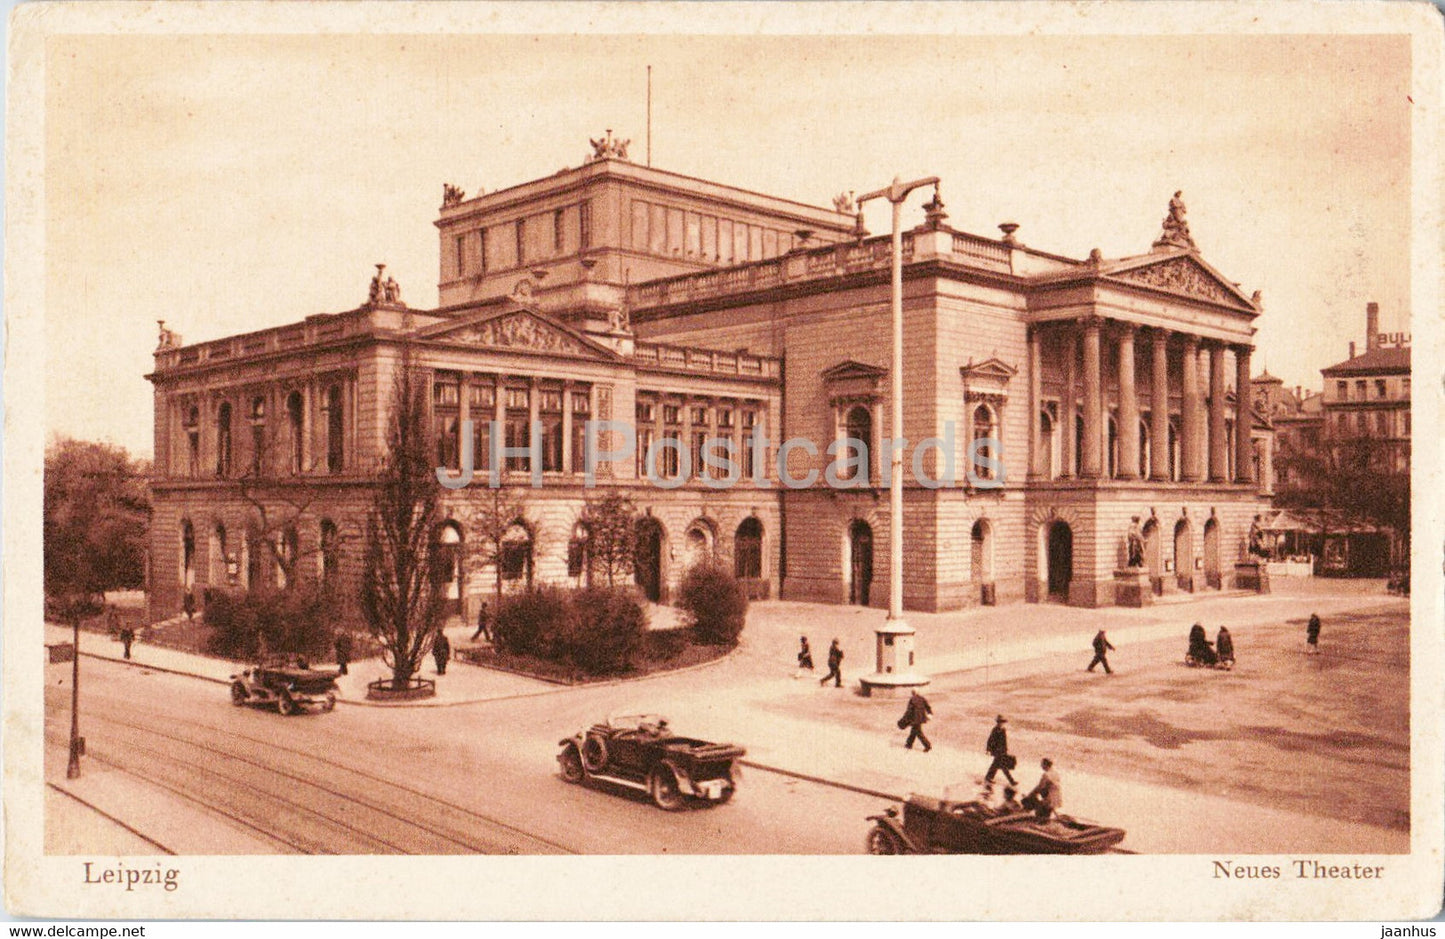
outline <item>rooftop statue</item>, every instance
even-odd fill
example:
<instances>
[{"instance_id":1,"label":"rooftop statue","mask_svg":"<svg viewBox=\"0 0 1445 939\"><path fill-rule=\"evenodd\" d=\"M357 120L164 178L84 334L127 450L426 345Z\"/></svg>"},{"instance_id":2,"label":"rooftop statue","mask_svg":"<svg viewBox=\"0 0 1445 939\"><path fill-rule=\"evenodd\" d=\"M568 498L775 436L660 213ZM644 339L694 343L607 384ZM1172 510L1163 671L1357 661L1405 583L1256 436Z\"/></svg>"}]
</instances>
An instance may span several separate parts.
<instances>
[{"instance_id":1,"label":"rooftop statue","mask_svg":"<svg viewBox=\"0 0 1445 939\"><path fill-rule=\"evenodd\" d=\"M443 190L443 207L449 207L459 204L465 197L465 193L461 188L449 183L444 183Z\"/></svg>"},{"instance_id":2,"label":"rooftop statue","mask_svg":"<svg viewBox=\"0 0 1445 939\"><path fill-rule=\"evenodd\" d=\"M839 194L833 197L832 203L836 211L843 214L853 215L857 211L854 199L854 191L847 191L849 192Z\"/></svg>"},{"instance_id":3,"label":"rooftop statue","mask_svg":"<svg viewBox=\"0 0 1445 939\"><path fill-rule=\"evenodd\" d=\"M591 162L609 158L628 159L627 150L631 139L614 139L610 127L606 132L606 137L599 139L588 138L594 152L588 160Z\"/></svg>"},{"instance_id":4,"label":"rooftop statue","mask_svg":"<svg viewBox=\"0 0 1445 939\"><path fill-rule=\"evenodd\" d=\"M1188 222L1185 217L1187 210L1182 199L1182 191L1176 191L1169 203L1169 211L1162 223L1162 234L1155 243L1155 247L1171 246L1198 250L1189 230Z\"/></svg>"},{"instance_id":5,"label":"rooftop statue","mask_svg":"<svg viewBox=\"0 0 1445 939\"><path fill-rule=\"evenodd\" d=\"M181 345L181 339L178 333L165 327L165 320L157 320L159 332L158 341L158 349L167 349L174 348Z\"/></svg>"}]
</instances>

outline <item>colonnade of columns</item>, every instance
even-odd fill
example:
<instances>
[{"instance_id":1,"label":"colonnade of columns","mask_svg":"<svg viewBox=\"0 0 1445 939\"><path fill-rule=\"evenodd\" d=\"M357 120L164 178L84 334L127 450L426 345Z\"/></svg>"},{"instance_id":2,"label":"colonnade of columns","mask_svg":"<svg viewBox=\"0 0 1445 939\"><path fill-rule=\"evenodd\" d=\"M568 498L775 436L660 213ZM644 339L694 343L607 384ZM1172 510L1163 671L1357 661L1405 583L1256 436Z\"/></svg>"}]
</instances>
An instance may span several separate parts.
<instances>
[{"instance_id":1,"label":"colonnade of columns","mask_svg":"<svg viewBox=\"0 0 1445 939\"><path fill-rule=\"evenodd\" d=\"M1140 409L1135 369L1136 339L1141 327L1091 316L1076 322L1040 324L1030 327L1029 350L1031 411L1029 477L1044 478L1046 445L1041 433L1042 375L1045 333L1057 337L1060 352L1061 404L1058 430L1061 434L1061 476L1073 476L1077 459L1079 478L1106 477L1107 418L1105 354L1117 357L1118 451L1115 476L1122 479L1170 480L1169 403L1172 387L1180 392L1180 478L1192 482L1254 482L1251 436L1250 347L1179 333L1175 345L1181 362L1176 383L1170 369L1171 330L1147 327L1151 355L1149 435L1152 443L1147 467L1140 463ZM1232 467L1226 422L1226 351L1235 353L1237 399ZM1083 432L1078 454L1074 454L1078 399L1082 396ZM1075 366L1082 345L1082 369ZM1207 357L1208 365L1201 368L1201 356Z\"/></svg>"}]
</instances>

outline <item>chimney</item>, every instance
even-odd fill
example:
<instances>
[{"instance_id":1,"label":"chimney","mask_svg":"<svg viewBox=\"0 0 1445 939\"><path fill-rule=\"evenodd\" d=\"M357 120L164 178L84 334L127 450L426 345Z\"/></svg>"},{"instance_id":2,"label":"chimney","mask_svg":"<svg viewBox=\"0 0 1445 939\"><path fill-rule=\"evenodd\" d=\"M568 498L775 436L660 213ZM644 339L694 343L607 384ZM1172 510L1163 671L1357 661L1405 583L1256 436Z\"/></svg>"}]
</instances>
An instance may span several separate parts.
<instances>
[{"instance_id":1,"label":"chimney","mask_svg":"<svg viewBox=\"0 0 1445 939\"><path fill-rule=\"evenodd\" d=\"M1355 342L1351 341L1349 344L1349 351L1348 358L1351 359L1355 358L1356 352L1355 354L1356 346Z\"/></svg>"},{"instance_id":2,"label":"chimney","mask_svg":"<svg viewBox=\"0 0 1445 939\"><path fill-rule=\"evenodd\" d=\"M1379 306L1377 302L1368 302L1367 307L1367 327L1366 350L1371 351L1377 348L1379 332Z\"/></svg>"}]
</instances>

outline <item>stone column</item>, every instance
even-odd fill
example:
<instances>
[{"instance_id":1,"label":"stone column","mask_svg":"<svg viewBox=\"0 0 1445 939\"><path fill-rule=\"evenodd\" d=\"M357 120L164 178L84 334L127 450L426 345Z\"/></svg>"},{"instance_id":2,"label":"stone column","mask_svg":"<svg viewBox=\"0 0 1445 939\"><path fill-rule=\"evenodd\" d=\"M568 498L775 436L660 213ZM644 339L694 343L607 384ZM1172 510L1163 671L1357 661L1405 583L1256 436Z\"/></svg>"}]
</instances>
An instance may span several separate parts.
<instances>
[{"instance_id":1,"label":"stone column","mask_svg":"<svg viewBox=\"0 0 1445 939\"><path fill-rule=\"evenodd\" d=\"M1075 461L1076 437L1075 424L1077 419L1076 370L1077 336L1072 327L1066 325L1063 329L1063 339L1062 343L1063 385L1061 398L1060 445L1061 461L1060 478L1070 478L1075 476Z\"/></svg>"},{"instance_id":2,"label":"stone column","mask_svg":"<svg viewBox=\"0 0 1445 939\"><path fill-rule=\"evenodd\" d=\"M1226 433L1225 399L1226 395L1225 378L1224 345L1212 341L1207 346L1210 356L1209 444L1209 481L1214 482L1226 482L1230 479Z\"/></svg>"},{"instance_id":3,"label":"stone column","mask_svg":"<svg viewBox=\"0 0 1445 939\"><path fill-rule=\"evenodd\" d=\"M1189 481L1200 481L1203 477L1200 458L1201 438L1200 404L1198 366L1198 340L1196 336L1185 334L1182 361L1182 432L1181 447L1182 479Z\"/></svg>"},{"instance_id":4,"label":"stone column","mask_svg":"<svg viewBox=\"0 0 1445 939\"><path fill-rule=\"evenodd\" d=\"M495 381L495 389L492 419L494 423L488 449L500 453L506 442L506 405L507 387L505 378L499 376ZM500 474L505 474L506 468L505 458L499 458L493 465L489 452L486 465Z\"/></svg>"},{"instance_id":5,"label":"stone column","mask_svg":"<svg viewBox=\"0 0 1445 939\"><path fill-rule=\"evenodd\" d=\"M527 464L529 473L539 473L544 462L542 451L542 441L537 433L540 420L540 400L541 388L537 378L533 376L529 381L529 399L528 430L525 436L529 447L529 455Z\"/></svg>"},{"instance_id":6,"label":"stone column","mask_svg":"<svg viewBox=\"0 0 1445 939\"><path fill-rule=\"evenodd\" d=\"M1235 449L1236 463L1234 475L1235 481L1241 483L1253 483L1254 479L1251 438L1252 422L1252 389L1250 381L1250 365L1251 347L1241 345L1234 348L1236 367L1236 407L1235 430L1236 434Z\"/></svg>"},{"instance_id":7,"label":"stone column","mask_svg":"<svg viewBox=\"0 0 1445 939\"><path fill-rule=\"evenodd\" d=\"M1139 413L1135 379L1135 350L1134 341L1135 327L1131 324L1124 324L1120 333L1118 343L1119 367L1119 428L1118 437L1119 447L1118 474L1121 479L1139 479L1141 469L1139 462Z\"/></svg>"},{"instance_id":8,"label":"stone column","mask_svg":"<svg viewBox=\"0 0 1445 939\"><path fill-rule=\"evenodd\" d=\"M1170 475L1168 360L1168 330L1154 329L1152 339L1153 359L1151 377L1151 464L1148 475L1154 480L1168 480Z\"/></svg>"},{"instance_id":9,"label":"stone column","mask_svg":"<svg viewBox=\"0 0 1445 939\"><path fill-rule=\"evenodd\" d=\"M561 451L562 461L559 468L561 472L571 474L573 465L573 425L572 396L574 388L573 384L569 382L564 382L562 388L562 423L561 427L562 441Z\"/></svg>"},{"instance_id":10,"label":"stone column","mask_svg":"<svg viewBox=\"0 0 1445 939\"><path fill-rule=\"evenodd\" d=\"M1084 322L1083 354L1084 412L1084 428L1080 476L1088 478L1099 478L1103 473L1101 446L1103 421L1102 416L1101 359L1101 319L1091 317Z\"/></svg>"},{"instance_id":11,"label":"stone column","mask_svg":"<svg viewBox=\"0 0 1445 939\"><path fill-rule=\"evenodd\" d=\"M466 445L467 431L466 422L470 419L471 375L465 372L460 374L458 384L459 406L457 440L457 451L459 466L463 450ZM480 466L480 456L473 452L473 467Z\"/></svg>"},{"instance_id":12,"label":"stone column","mask_svg":"<svg viewBox=\"0 0 1445 939\"><path fill-rule=\"evenodd\" d=\"M1033 480L1043 477L1043 443L1041 439L1041 423L1040 414L1042 406L1041 377L1041 336L1037 326L1029 328L1029 417L1028 424L1029 454L1027 478Z\"/></svg>"}]
</instances>

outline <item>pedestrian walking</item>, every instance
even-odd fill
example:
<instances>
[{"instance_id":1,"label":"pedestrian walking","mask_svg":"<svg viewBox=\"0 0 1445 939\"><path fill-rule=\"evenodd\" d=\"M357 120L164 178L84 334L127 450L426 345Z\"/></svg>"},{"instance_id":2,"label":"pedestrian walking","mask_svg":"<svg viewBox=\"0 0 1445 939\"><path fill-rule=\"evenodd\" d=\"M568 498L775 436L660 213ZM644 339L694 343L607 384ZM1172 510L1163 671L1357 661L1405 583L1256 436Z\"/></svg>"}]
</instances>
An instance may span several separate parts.
<instances>
[{"instance_id":1,"label":"pedestrian walking","mask_svg":"<svg viewBox=\"0 0 1445 939\"><path fill-rule=\"evenodd\" d=\"M1002 771L1009 784L1016 786L1018 781L1012 776L1011 770L1018 764L1016 758L1009 754L1006 728L1007 718L1001 714L996 716L996 722L989 735L986 744L986 751L992 758L992 762L984 777L985 785L991 788L996 773Z\"/></svg>"},{"instance_id":2,"label":"pedestrian walking","mask_svg":"<svg viewBox=\"0 0 1445 939\"><path fill-rule=\"evenodd\" d=\"M1107 674L1113 674L1107 659L1107 652L1116 650L1107 639L1106 631L1101 629L1095 636L1093 641L1094 657L1086 670L1092 672L1096 665L1102 664Z\"/></svg>"},{"instance_id":3,"label":"pedestrian walking","mask_svg":"<svg viewBox=\"0 0 1445 939\"><path fill-rule=\"evenodd\" d=\"M1312 613L1308 620L1307 629L1307 654L1319 654L1318 643L1321 628L1321 620L1317 614Z\"/></svg>"},{"instance_id":4,"label":"pedestrian walking","mask_svg":"<svg viewBox=\"0 0 1445 939\"><path fill-rule=\"evenodd\" d=\"M1220 665L1227 664L1231 666L1234 664L1235 656L1232 637L1227 627L1221 626L1218 633L1216 644L1216 652Z\"/></svg>"},{"instance_id":5,"label":"pedestrian walking","mask_svg":"<svg viewBox=\"0 0 1445 939\"><path fill-rule=\"evenodd\" d=\"M477 628L471 639L474 643L480 637L485 637L488 642L492 642L492 638L490 630L490 613L488 604L484 599L480 604L477 622Z\"/></svg>"},{"instance_id":6,"label":"pedestrian walking","mask_svg":"<svg viewBox=\"0 0 1445 939\"><path fill-rule=\"evenodd\" d=\"M840 669L844 656L839 644L839 640L835 637L830 647L827 660L829 671L820 681L820 685L825 685L830 678L834 679L836 687L841 687L841 674Z\"/></svg>"},{"instance_id":7,"label":"pedestrian walking","mask_svg":"<svg viewBox=\"0 0 1445 939\"><path fill-rule=\"evenodd\" d=\"M800 675L803 670L811 671L815 670L810 647L806 636L800 636L800 649L797 655L797 664Z\"/></svg>"},{"instance_id":8,"label":"pedestrian walking","mask_svg":"<svg viewBox=\"0 0 1445 939\"><path fill-rule=\"evenodd\" d=\"M349 663L352 656L353 648L351 635L346 630L337 634L334 640L335 659L341 675L347 675Z\"/></svg>"},{"instance_id":9,"label":"pedestrian walking","mask_svg":"<svg viewBox=\"0 0 1445 939\"><path fill-rule=\"evenodd\" d=\"M183 609L188 621L193 619L196 608L196 603L193 591L187 590L183 597Z\"/></svg>"},{"instance_id":10,"label":"pedestrian walking","mask_svg":"<svg viewBox=\"0 0 1445 939\"><path fill-rule=\"evenodd\" d=\"M905 749L912 749L915 740L921 741L925 753L931 751L931 744L923 731L923 725L928 722L933 709L927 700L915 688L911 694L903 716L898 721L898 728L911 728L905 744Z\"/></svg>"},{"instance_id":11,"label":"pedestrian walking","mask_svg":"<svg viewBox=\"0 0 1445 939\"><path fill-rule=\"evenodd\" d=\"M447 664L451 655L451 646L443 630L438 629L433 643L432 652L438 676L445 675Z\"/></svg>"},{"instance_id":12,"label":"pedestrian walking","mask_svg":"<svg viewBox=\"0 0 1445 939\"><path fill-rule=\"evenodd\" d=\"M123 653L124 659L129 660L132 658L132 646L136 637L135 629L131 625L127 624L119 628L119 639L123 647Z\"/></svg>"},{"instance_id":13,"label":"pedestrian walking","mask_svg":"<svg viewBox=\"0 0 1445 939\"><path fill-rule=\"evenodd\" d=\"M1057 774L1053 770L1053 762L1047 757L1041 760L1041 776L1036 786L1022 801L1023 807L1034 812L1039 819L1046 819L1062 807L1061 785Z\"/></svg>"}]
</instances>

